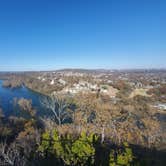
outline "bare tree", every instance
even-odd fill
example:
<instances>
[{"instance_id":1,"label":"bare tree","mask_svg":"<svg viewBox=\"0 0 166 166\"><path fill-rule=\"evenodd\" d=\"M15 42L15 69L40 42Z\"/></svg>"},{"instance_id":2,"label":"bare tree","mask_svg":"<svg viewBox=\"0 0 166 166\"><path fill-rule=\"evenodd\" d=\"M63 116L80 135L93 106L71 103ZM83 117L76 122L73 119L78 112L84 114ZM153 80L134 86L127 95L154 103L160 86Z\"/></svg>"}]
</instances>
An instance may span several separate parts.
<instances>
[{"instance_id":1,"label":"bare tree","mask_svg":"<svg viewBox=\"0 0 166 166\"><path fill-rule=\"evenodd\" d=\"M42 103L46 108L51 110L54 116L54 120L57 121L58 121L58 125L61 125L66 119L71 117L71 110L69 109L70 105L70 104L66 99L65 97L56 95L52 95L51 97L44 97L41 101Z\"/></svg>"},{"instance_id":2,"label":"bare tree","mask_svg":"<svg viewBox=\"0 0 166 166\"><path fill-rule=\"evenodd\" d=\"M18 149L18 148L15 143L12 143L12 144L8 146L6 142L4 142L0 144L0 163L4 164L2 163L4 163L11 166L22 166L26 165L26 159L24 157L23 155L22 157Z\"/></svg>"}]
</instances>

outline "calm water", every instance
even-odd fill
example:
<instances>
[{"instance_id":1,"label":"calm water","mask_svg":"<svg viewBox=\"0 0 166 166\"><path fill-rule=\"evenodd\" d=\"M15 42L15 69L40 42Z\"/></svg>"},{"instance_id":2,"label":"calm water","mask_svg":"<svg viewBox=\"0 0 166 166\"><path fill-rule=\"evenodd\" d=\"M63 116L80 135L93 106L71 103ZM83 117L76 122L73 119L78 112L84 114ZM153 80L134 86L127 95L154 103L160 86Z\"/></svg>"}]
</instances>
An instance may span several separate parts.
<instances>
[{"instance_id":1,"label":"calm water","mask_svg":"<svg viewBox=\"0 0 166 166\"><path fill-rule=\"evenodd\" d=\"M4 81L0 80L0 108L2 108L5 115L7 116L14 115L21 116L21 112L18 109L18 107L14 106L14 98L20 99L21 98L29 99L32 100L32 104L33 108L35 108L37 112L37 115L42 115L40 116L49 115L50 112L43 107L40 102L42 95L33 91L30 90L25 87L18 88L14 89L6 88L2 86L3 82Z\"/></svg>"}]
</instances>

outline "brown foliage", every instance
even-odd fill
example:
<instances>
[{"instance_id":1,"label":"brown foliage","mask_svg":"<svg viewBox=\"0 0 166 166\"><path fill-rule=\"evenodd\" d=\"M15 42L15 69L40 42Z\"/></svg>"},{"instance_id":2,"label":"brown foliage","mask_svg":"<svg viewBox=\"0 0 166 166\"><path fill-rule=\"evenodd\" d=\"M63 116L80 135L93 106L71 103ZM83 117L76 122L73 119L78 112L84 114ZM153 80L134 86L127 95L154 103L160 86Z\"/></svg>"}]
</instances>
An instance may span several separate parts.
<instances>
[{"instance_id":1,"label":"brown foliage","mask_svg":"<svg viewBox=\"0 0 166 166\"><path fill-rule=\"evenodd\" d=\"M27 111L31 116L35 116L36 112L32 107L32 101L31 100L27 100L27 99L22 98L18 100L18 103L19 107L25 111Z\"/></svg>"}]
</instances>

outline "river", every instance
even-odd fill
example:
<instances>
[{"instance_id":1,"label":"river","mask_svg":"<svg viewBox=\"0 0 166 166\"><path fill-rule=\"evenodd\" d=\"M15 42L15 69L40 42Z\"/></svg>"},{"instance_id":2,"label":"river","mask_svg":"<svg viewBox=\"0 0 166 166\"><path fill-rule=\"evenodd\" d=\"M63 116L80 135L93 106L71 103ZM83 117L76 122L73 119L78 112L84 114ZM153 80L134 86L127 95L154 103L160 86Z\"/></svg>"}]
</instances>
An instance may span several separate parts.
<instances>
[{"instance_id":1,"label":"river","mask_svg":"<svg viewBox=\"0 0 166 166\"><path fill-rule=\"evenodd\" d=\"M29 89L24 86L23 86L19 88L10 89L12 88L6 88L2 86L3 82L3 80L0 80L0 108L2 108L3 112L6 116L12 116L10 115L19 116L20 114L20 113L18 109L19 108L14 105L14 98L20 99L21 98L29 99L33 101L32 102L33 109L34 107L37 112L37 116L46 116L50 114L50 112L44 108L40 101L43 96L40 94L33 91Z\"/></svg>"}]
</instances>

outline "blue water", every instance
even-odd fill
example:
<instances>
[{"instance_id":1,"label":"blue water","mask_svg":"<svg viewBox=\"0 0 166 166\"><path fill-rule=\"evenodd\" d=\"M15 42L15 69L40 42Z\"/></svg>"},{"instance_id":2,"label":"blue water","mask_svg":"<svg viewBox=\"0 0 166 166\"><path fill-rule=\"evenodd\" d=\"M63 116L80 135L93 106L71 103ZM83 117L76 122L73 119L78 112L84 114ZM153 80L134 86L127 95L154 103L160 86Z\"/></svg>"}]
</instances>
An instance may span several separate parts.
<instances>
[{"instance_id":1,"label":"blue water","mask_svg":"<svg viewBox=\"0 0 166 166\"><path fill-rule=\"evenodd\" d=\"M0 80L0 108L2 108L3 112L6 116L15 115L20 115L20 113L17 106L14 105L14 98L20 99L21 98L29 99L33 101L32 102L33 109L34 107L37 112L36 116L37 115L42 115L40 116L49 115L49 111L45 109L41 102L42 95L33 91L32 91L27 88L23 86L19 88L12 89L10 88L6 88L2 86L3 82L4 81Z\"/></svg>"}]
</instances>

